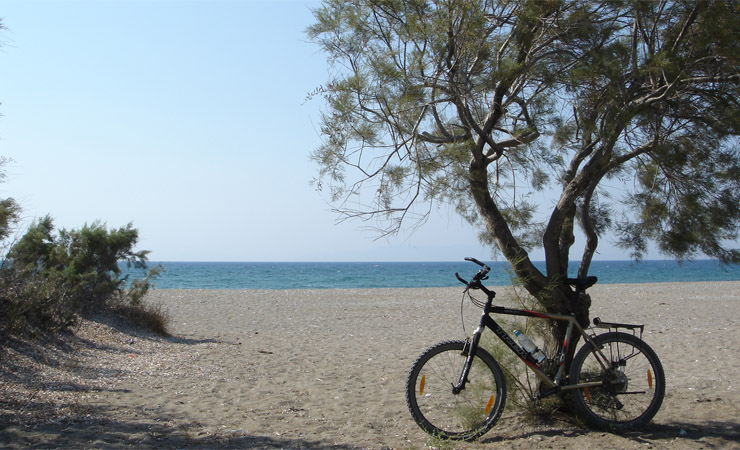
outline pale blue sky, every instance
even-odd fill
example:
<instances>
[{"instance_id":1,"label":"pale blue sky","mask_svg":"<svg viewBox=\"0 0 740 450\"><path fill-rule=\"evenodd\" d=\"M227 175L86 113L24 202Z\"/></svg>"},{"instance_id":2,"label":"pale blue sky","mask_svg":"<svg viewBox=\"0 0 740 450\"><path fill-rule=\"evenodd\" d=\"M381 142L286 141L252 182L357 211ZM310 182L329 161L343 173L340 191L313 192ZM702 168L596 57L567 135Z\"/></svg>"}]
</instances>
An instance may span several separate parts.
<instances>
[{"instance_id":1,"label":"pale blue sky","mask_svg":"<svg viewBox=\"0 0 740 450\"><path fill-rule=\"evenodd\" d=\"M0 33L0 155L14 160L6 169L8 177L0 192L21 202L28 220L50 213L58 227L75 228L98 219L115 228L132 221L140 231L140 248L151 250L150 260L249 261L380 261L459 260L468 255L487 259L491 251L478 244L474 231L451 212L438 211L422 229L377 242L360 221L337 223L324 194L318 193L308 184L317 172L308 155L321 142L316 129L322 104L317 100L305 102L306 95L328 78L325 56L303 33L313 20L310 10L316 1L174 1L68 1L0 0L0 15L8 29ZM599 259L625 259L626 255L604 245Z\"/></svg>"}]
</instances>

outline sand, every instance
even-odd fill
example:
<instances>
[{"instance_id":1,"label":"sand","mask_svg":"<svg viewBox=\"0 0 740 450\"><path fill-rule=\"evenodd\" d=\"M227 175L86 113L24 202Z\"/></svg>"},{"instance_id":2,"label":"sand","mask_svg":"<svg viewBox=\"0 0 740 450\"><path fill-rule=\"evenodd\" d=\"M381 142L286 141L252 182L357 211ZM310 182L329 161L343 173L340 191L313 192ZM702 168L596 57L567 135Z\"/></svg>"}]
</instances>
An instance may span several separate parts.
<instances>
[{"instance_id":1,"label":"sand","mask_svg":"<svg viewBox=\"0 0 740 450\"><path fill-rule=\"evenodd\" d=\"M85 322L73 337L51 350L35 349L44 356L29 360L7 349L2 357L0 447L7 447L262 448L425 448L435 444L413 421L406 407L404 389L406 374L418 354L437 341L464 338L460 288L427 289L307 290L154 290L147 300L160 303L170 312L172 338L161 338L109 323ZM504 448L633 449L656 448L695 449L740 448L740 282L598 285L592 288L592 318L646 324L645 340L661 358L668 383L662 408L646 429L620 436L582 428L559 413L546 422L532 423L514 411L507 411L499 423L476 444L457 443L447 448ZM479 311L467 302L463 308L467 335L473 331ZM502 287L500 298L511 297L509 290ZM40 359L47 361L41 370L38 365Z\"/></svg>"}]
</instances>

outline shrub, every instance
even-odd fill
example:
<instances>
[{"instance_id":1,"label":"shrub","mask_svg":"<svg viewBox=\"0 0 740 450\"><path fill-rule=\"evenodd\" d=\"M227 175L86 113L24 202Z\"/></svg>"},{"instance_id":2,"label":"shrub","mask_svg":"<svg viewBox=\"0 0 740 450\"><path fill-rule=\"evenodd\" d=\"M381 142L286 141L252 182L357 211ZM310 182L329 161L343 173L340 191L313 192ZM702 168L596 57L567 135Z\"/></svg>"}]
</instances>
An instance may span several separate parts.
<instances>
[{"instance_id":1,"label":"shrub","mask_svg":"<svg viewBox=\"0 0 740 450\"><path fill-rule=\"evenodd\" d=\"M163 308L161 304L147 304L143 303L138 305L123 305L115 310L139 327L149 330L161 336L169 336L168 327L171 319L169 313Z\"/></svg>"},{"instance_id":2,"label":"shrub","mask_svg":"<svg viewBox=\"0 0 740 450\"><path fill-rule=\"evenodd\" d=\"M76 318L75 311L71 304L71 299L61 281L53 273L43 277L33 273L14 271L4 264L0 272L0 302L3 311L0 315L0 325L5 333L18 334L33 332L53 332L66 328L74 323Z\"/></svg>"},{"instance_id":3,"label":"shrub","mask_svg":"<svg viewBox=\"0 0 740 450\"><path fill-rule=\"evenodd\" d=\"M146 268L147 251L133 251L138 239L138 231L129 224L122 228L109 230L99 222L84 226L79 230L60 230L55 233L52 219L47 216L35 222L10 250L0 268L0 302L5 312L0 318L0 323L5 332L15 333L28 332L54 332L68 327L73 324L78 316L115 308L135 320L141 320L149 324L160 322L154 326L163 334L166 321L162 312L142 304L142 299L151 286L151 280L159 274L160 268L151 269L143 280L134 280L128 290L128 276L121 276L120 260L137 268ZM146 317L160 317L158 321Z\"/></svg>"}]
</instances>

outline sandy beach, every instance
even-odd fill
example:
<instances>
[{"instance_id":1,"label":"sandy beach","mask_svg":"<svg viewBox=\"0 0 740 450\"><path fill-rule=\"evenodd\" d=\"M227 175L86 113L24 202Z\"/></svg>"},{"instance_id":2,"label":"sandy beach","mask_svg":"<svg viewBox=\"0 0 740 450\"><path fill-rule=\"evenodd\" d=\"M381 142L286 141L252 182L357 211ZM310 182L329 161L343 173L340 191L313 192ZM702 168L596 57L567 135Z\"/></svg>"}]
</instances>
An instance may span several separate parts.
<instances>
[{"instance_id":1,"label":"sandy beach","mask_svg":"<svg viewBox=\"0 0 740 450\"><path fill-rule=\"evenodd\" d=\"M0 448L88 448L370 448L424 448L433 443L412 420L405 403L404 384L408 369L422 350L442 340L463 338L474 330L479 311L468 302L463 309L467 334L463 330L460 288L425 289L307 290L154 290L147 300L163 304L172 318L170 339L157 337L114 324L88 321L58 345L35 348L35 357L25 357L5 348L1 357ZM643 430L620 436L582 428L559 414L544 423L531 423L515 412L507 411L499 423L476 444L455 444L450 448L495 448L642 449L647 448L708 449L740 448L740 282L597 285L590 290L593 300L591 317L646 325L644 340L659 354L667 379L666 398L654 421ZM511 298L510 288L500 288L500 300Z\"/></svg>"}]
</instances>

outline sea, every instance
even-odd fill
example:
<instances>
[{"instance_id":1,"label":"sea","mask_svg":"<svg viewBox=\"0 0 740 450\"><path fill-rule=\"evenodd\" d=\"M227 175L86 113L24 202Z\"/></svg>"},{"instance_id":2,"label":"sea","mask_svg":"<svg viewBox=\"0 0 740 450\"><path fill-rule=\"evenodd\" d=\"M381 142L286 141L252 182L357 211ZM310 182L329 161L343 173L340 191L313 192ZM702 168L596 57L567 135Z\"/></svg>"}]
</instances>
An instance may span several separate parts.
<instances>
[{"instance_id":1,"label":"sea","mask_svg":"<svg viewBox=\"0 0 740 450\"><path fill-rule=\"evenodd\" d=\"M163 272L153 283L155 289L321 289L344 288L415 288L460 286L455 276L456 271L465 279L469 279L480 268L473 263L461 261L457 262L149 262L149 267L162 266ZM713 260L696 260L680 262L669 260L636 261L593 261L589 274L598 277L600 284L714 281L740 281L740 265L725 265ZM510 285L512 281L510 266L506 262L486 262L492 269L486 284L490 286L501 286ZM143 273L124 267L124 272L131 274L130 278L141 277ZM575 276L578 266L578 262L572 262L569 269L569 276ZM544 272L544 262L536 263Z\"/></svg>"}]
</instances>

